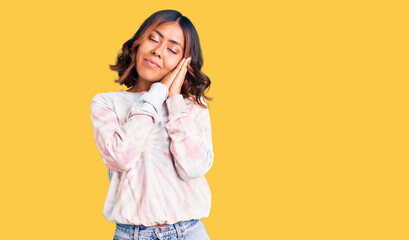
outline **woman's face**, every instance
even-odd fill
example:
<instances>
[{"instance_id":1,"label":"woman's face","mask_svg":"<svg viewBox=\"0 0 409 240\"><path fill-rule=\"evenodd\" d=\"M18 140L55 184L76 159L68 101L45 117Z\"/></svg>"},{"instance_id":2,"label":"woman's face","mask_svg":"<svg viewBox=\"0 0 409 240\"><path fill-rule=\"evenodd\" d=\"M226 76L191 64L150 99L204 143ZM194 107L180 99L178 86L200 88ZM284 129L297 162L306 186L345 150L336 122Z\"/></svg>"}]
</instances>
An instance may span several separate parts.
<instances>
[{"instance_id":1,"label":"woman's face","mask_svg":"<svg viewBox=\"0 0 409 240\"><path fill-rule=\"evenodd\" d=\"M168 73L176 67L183 56L184 52L184 35L182 30L178 23L174 22L166 22L157 26L153 31L149 33L147 38L139 45L136 56L136 69L139 75L139 79L154 82L159 81ZM156 62L158 66L151 64L148 60Z\"/></svg>"}]
</instances>

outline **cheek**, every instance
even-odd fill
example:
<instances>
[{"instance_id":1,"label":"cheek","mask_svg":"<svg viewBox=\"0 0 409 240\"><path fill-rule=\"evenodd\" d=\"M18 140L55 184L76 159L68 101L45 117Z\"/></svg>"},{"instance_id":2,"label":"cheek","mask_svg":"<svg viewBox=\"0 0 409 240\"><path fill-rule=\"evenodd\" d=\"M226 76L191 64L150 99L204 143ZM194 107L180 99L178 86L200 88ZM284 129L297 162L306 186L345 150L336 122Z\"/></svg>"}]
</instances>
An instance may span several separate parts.
<instances>
[{"instance_id":1,"label":"cheek","mask_svg":"<svg viewBox=\"0 0 409 240\"><path fill-rule=\"evenodd\" d=\"M147 53L148 53L150 49L149 45L145 42L142 42L139 46L137 50L137 58L138 56L141 57L147 55Z\"/></svg>"},{"instance_id":2,"label":"cheek","mask_svg":"<svg viewBox=\"0 0 409 240\"><path fill-rule=\"evenodd\" d=\"M136 55L136 66L139 68L143 68L144 66L144 56L147 56L146 52L147 50L143 43L138 47L138 49Z\"/></svg>"},{"instance_id":3,"label":"cheek","mask_svg":"<svg viewBox=\"0 0 409 240\"><path fill-rule=\"evenodd\" d=\"M179 63L182 58L178 59L174 59L168 60L166 65L167 67L165 68L169 71L173 70L174 69L178 66Z\"/></svg>"}]
</instances>

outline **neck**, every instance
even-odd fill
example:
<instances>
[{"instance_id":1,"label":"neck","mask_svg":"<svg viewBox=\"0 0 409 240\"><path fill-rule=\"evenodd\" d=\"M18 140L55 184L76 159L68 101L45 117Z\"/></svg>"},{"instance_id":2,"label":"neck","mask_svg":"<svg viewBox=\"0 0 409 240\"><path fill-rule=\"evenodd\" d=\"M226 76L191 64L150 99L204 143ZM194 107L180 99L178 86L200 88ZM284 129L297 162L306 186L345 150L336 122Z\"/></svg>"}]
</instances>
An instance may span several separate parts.
<instances>
[{"instance_id":1,"label":"neck","mask_svg":"<svg viewBox=\"0 0 409 240\"><path fill-rule=\"evenodd\" d=\"M156 82L147 81L140 78L138 78L135 85L130 89L126 91L132 92L136 92L149 91L150 88L153 83L155 83Z\"/></svg>"}]
</instances>

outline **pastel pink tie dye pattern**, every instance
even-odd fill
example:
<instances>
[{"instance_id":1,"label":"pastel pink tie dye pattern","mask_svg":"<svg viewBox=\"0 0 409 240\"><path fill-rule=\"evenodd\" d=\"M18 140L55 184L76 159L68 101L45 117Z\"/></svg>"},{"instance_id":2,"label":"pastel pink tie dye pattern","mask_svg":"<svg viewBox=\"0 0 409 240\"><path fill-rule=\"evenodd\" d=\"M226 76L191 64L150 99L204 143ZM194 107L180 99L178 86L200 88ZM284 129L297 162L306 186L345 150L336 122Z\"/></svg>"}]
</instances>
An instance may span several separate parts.
<instances>
[{"instance_id":1,"label":"pastel pink tie dye pattern","mask_svg":"<svg viewBox=\"0 0 409 240\"><path fill-rule=\"evenodd\" d=\"M148 91L135 93L125 91L101 93L97 94L92 98L90 107L95 141L104 163L107 167L110 184L104 206L103 213L107 220L114 223L130 224L150 226L161 224L171 224L181 221L209 217L211 204L211 192L204 175L210 170L214 159L209 109L204 109L178 94L168 98L168 88L160 82L155 82Z\"/></svg>"}]
</instances>

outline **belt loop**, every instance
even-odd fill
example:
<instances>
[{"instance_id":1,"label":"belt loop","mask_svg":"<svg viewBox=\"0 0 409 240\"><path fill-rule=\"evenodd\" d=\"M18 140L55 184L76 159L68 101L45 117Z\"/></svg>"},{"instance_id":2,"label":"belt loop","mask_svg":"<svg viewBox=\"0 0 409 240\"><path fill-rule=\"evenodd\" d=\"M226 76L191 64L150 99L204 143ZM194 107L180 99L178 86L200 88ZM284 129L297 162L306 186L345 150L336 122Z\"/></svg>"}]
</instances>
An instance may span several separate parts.
<instances>
[{"instance_id":1,"label":"belt loop","mask_svg":"<svg viewBox=\"0 0 409 240\"><path fill-rule=\"evenodd\" d=\"M182 234L179 223L178 221L177 223L173 224L176 229L178 237L178 239L182 239Z\"/></svg>"},{"instance_id":2,"label":"belt loop","mask_svg":"<svg viewBox=\"0 0 409 240\"><path fill-rule=\"evenodd\" d=\"M135 225L134 230L134 238L132 239L137 240L138 239L139 231L139 225Z\"/></svg>"}]
</instances>

